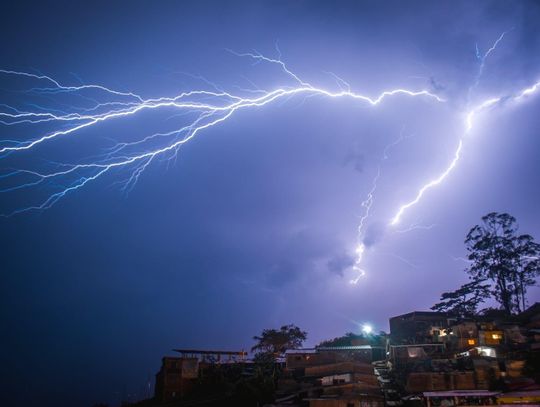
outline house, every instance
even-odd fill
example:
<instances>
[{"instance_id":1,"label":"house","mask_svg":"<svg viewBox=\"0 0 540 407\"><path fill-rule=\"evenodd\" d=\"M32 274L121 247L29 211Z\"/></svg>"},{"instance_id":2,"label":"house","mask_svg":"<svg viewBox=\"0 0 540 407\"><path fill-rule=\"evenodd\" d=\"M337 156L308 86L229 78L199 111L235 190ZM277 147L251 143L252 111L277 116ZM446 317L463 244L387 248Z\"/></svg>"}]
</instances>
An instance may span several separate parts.
<instances>
[{"instance_id":1,"label":"house","mask_svg":"<svg viewBox=\"0 0 540 407\"><path fill-rule=\"evenodd\" d=\"M324 365L348 361L357 361L370 363L377 360L381 360L385 359L385 348L380 346L364 345L357 345L355 346L323 346L314 348L287 350L285 354L286 368L290 370L299 370L314 366Z\"/></svg>"},{"instance_id":2,"label":"house","mask_svg":"<svg viewBox=\"0 0 540 407\"><path fill-rule=\"evenodd\" d=\"M156 374L155 399L161 402L170 402L182 398L189 392L198 376L199 368L199 361L195 358L173 357L163 357L160 371Z\"/></svg>"},{"instance_id":3,"label":"house","mask_svg":"<svg viewBox=\"0 0 540 407\"><path fill-rule=\"evenodd\" d=\"M442 342L441 338L445 335L445 331L448 327L456 319L450 317L447 313L441 312L416 311L393 317L389 319L390 329L390 337L393 344L433 343Z\"/></svg>"},{"instance_id":4,"label":"house","mask_svg":"<svg viewBox=\"0 0 540 407\"><path fill-rule=\"evenodd\" d=\"M309 407L385 407L384 399L380 396L363 395L361 396L341 396L333 398L326 397L324 398L312 398L306 400L309 401Z\"/></svg>"},{"instance_id":5,"label":"house","mask_svg":"<svg viewBox=\"0 0 540 407\"><path fill-rule=\"evenodd\" d=\"M191 349L173 349L181 355L178 357L167 356L162 358L162 364L160 370L156 375L155 394L155 398L158 402L165 403L181 399L187 395L193 388L199 376L199 372L210 365L217 364L231 364L244 362L247 353L243 351L214 351Z\"/></svg>"}]
</instances>

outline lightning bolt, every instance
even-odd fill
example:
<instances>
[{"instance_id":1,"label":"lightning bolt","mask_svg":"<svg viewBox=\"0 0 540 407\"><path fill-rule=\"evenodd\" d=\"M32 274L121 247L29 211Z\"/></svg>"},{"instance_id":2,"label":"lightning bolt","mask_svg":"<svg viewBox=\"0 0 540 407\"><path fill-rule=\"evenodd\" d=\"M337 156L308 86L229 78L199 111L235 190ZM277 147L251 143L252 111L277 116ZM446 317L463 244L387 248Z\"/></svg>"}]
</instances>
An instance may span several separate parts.
<instances>
[{"instance_id":1,"label":"lightning bolt","mask_svg":"<svg viewBox=\"0 0 540 407\"><path fill-rule=\"evenodd\" d=\"M377 173L373 180L371 190L368 192L367 197L361 204L361 208L365 208L364 214L361 216L358 227L358 231L359 235L363 234L364 230L364 226L366 221L370 215L370 211L374 201L374 194L377 188L377 183L380 176L381 170L379 165Z\"/></svg>"},{"instance_id":2,"label":"lightning bolt","mask_svg":"<svg viewBox=\"0 0 540 407\"><path fill-rule=\"evenodd\" d=\"M445 170L441 172L438 176L424 184L418 191L415 197L410 201L400 206L396 213L390 222L390 225L395 225L399 223L405 211L419 202L427 191L440 184L446 179L456 166L461 156L464 142L466 138L472 131L475 117L482 112L505 100L517 101L536 92L540 85L539 81L532 86L521 91L516 95L510 95L492 98L487 99L471 109L465 114L464 123L464 132L458 142L453 158ZM509 32L513 29L503 32L489 49L482 56L476 44L476 53L478 58L481 62L475 82L469 90L469 99L471 90L476 88L482 75L487 57L494 52L499 44Z\"/></svg>"},{"instance_id":3,"label":"lightning bolt","mask_svg":"<svg viewBox=\"0 0 540 407\"><path fill-rule=\"evenodd\" d=\"M385 252L383 253L379 253L379 254L392 257L397 259L398 260L411 267L411 268L418 269L418 265L417 265L405 258L394 253L389 252Z\"/></svg>"},{"instance_id":4,"label":"lightning bolt","mask_svg":"<svg viewBox=\"0 0 540 407\"><path fill-rule=\"evenodd\" d=\"M516 95L512 96L498 97L487 99L471 110L465 115L464 124L465 131L459 141L452 160L445 170L437 177L423 185L419 190L413 200L400 206L394 217L390 220L390 225L395 225L399 223L404 212L411 207L417 204L428 190L442 183L448 176L456 166L461 156L463 146L465 139L472 131L475 117L482 112L505 100L516 101L535 92L540 86L540 81L529 88L521 91Z\"/></svg>"},{"instance_id":5,"label":"lightning bolt","mask_svg":"<svg viewBox=\"0 0 540 407\"><path fill-rule=\"evenodd\" d=\"M0 114L3 123L11 126L22 124L36 125L44 122L58 124L60 128L47 134L21 141L7 140L0 141L0 155L4 156L33 150L44 144L68 137L74 137L82 131L100 124L136 115L144 111L170 109L195 117L183 126L167 132L155 133L138 140L116 144L105 154L91 161L72 164L59 164L57 169L47 172L24 169L14 170L0 176L4 179L26 177L32 180L2 190L8 192L18 189L35 187L46 182L58 184L60 179L69 184L37 204L13 211L7 216L27 211L48 209L68 194L84 187L89 183L114 170L129 169L132 173L123 183L125 190L131 190L147 167L159 157L166 159L176 158L180 148L201 133L228 120L236 112L260 107L296 96L320 96L328 98L346 98L376 107L387 98L400 96L428 98L440 102L445 102L442 98L426 90L393 89L381 92L378 96L372 97L343 88L337 91L316 87L301 79L280 59L272 59L255 52L251 53L235 54L255 61L277 65L294 82L296 86L285 86L269 91L257 90L256 96L229 93L214 86L215 90L194 90L171 97L145 98L135 93L120 91L100 85L67 86L49 76L9 70L1 70L0 74L22 77L45 82L48 86L31 88L28 92L40 95L61 94L77 95L89 99L85 94L92 91L110 99L100 102L94 99L93 106L75 112L22 110L6 105ZM156 148L152 143L163 144Z\"/></svg>"},{"instance_id":6,"label":"lightning bolt","mask_svg":"<svg viewBox=\"0 0 540 407\"><path fill-rule=\"evenodd\" d=\"M35 170L30 168L12 169L0 175L0 181L11 183L0 191L4 193L43 186L58 189L35 204L14 210L4 216L9 216L29 211L48 209L69 194L83 188L89 183L116 170L129 170L129 176L120 183L125 191L131 190L148 167L156 161L176 159L181 148L200 134L225 122L239 111L251 110L295 97L309 97L318 96L330 99L342 98L376 107L388 98L403 97L425 99L440 103L445 102L443 98L425 89L413 90L401 88L382 91L376 97L352 91L349 84L334 74L330 74L337 80L339 89L333 90L316 86L303 79L286 65L280 58L269 58L257 52L239 53L229 51L238 56L251 59L255 63L264 63L277 66L292 84L271 90L255 89L238 89L238 93L228 92L207 81L213 90L192 90L168 97L146 98L134 92L118 90L99 84L66 85L47 75L11 70L0 70L1 75L33 81L42 85L24 90L28 95L36 95L46 100L67 96L78 99L84 107L59 103L51 108L27 103L24 109L6 104L0 104L0 123L11 128L21 125L24 131L33 129L40 125L52 126L53 130L19 139L13 138L0 140L0 159L16 154L33 151L45 145L78 136L86 129L94 128L104 123L117 121L152 111L176 112L171 118L182 118L183 122L167 131L157 132L129 142L117 142L105 153L73 163L62 163L46 162L50 170ZM472 132L476 118L481 114L507 101L518 101L536 93L540 87L540 81L514 94L486 99L465 113L463 121L464 130L458 142L453 158L443 171L422 186L412 200L400 206L391 221L391 225L397 225L405 212L420 201L427 191L442 183L458 164L466 139ZM362 203L364 213L359 222L358 233L361 238L372 207L380 173L380 166L367 197ZM483 56L477 51L481 63L474 88L480 79L487 58L504 38L505 31ZM360 266L366 248L361 242L356 249L357 260L355 264L360 275L350 283L356 284L364 272ZM402 140L398 140L384 149L383 160L388 159L387 150Z\"/></svg>"},{"instance_id":7,"label":"lightning bolt","mask_svg":"<svg viewBox=\"0 0 540 407\"><path fill-rule=\"evenodd\" d=\"M402 234L411 232L417 230L430 230L437 226L436 224L424 225L423 225L419 223L415 223L413 224L407 228L396 230L393 232L396 233Z\"/></svg>"},{"instance_id":8,"label":"lightning bolt","mask_svg":"<svg viewBox=\"0 0 540 407\"><path fill-rule=\"evenodd\" d=\"M499 44L504 38L508 33L514 30L514 27L509 30L505 31L499 36L488 50L482 55L479 49L478 44L476 44L476 54L477 58L480 62L480 64L473 85L469 89L468 94L469 100L471 94L473 90L477 88L479 84L485 68L487 58L496 50Z\"/></svg>"},{"instance_id":9,"label":"lightning bolt","mask_svg":"<svg viewBox=\"0 0 540 407\"><path fill-rule=\"evenodd\" d=\"M365 224L370 216L370 212L374 202L374 195L377 189L377 185L381 174L381 167L383 162L389 158L389 151L410 136L405 137L404 134L405 126L402 127L398 138L386 146L383 151L383 155L380 163L377 169L377 172L372 182L372 186L365 200L361 203L361 207L364 209L364 213L360 218L357 230L358 232L358 243L355 250L355 261L353 265L353 270L356 274L356 277L350 280L349 283L355 285L359 282L362 277L366 275L366 272L361 265L363 260L364 255L366 248L363 242L365 231Z\"/></svg>"},{"instance_id":10,"label":"lightning bolt","mask_svg":"<svg viewBox=\"0 0 540 407\"><path fill-rule=\"evenodd\" d=\"M471 109L465 114L464 123L464 132L459 140L453 157L446 169L435 178L429 181L420 188L414 198L410 201L400 206L390 222L391 227L397 225L400 221L402 216L406 210L419 203L426 192L432 188L442 183L450 174L456 166L461 156L465 139L472 131L475 117L482 112L489 109L497 104L508 99L517 101L536 92L540 86L540 81L531 86L521 91L516 95L512 95L504 97L497 97L487 99ZM511 30L502 33L488 50L482 56L476 44L476 54L481 63L473 86L469 88L469 100L471 91L478 86L484 70L487 57L494 52L499 44ZM360 272L358 277L350 281L351 284L357 284L359 280L366 272L358 267L362 260L365 248L361 242L356 251L357 255L355 269ZM414 223L411 227L400 230L396 230L397 233L403 233L418 229L430 229L436 225L422 226ZM372 203L372 191L368 195L368 202ZM362 225L366 218L363 217L360 224Z\"/></svg>"},{"instance_id":11,"label":"lightning bolt","mask_svg":"<svg viewBox=\"0 0 540 407\"><path fill-rule=\"evenodd\" d=\"M361 216L358 227L358 238L359 242L356 248L355 253L356 257L354 262L353 269L357 275L356 277L350 280L350 284L357 284L361 278L366 274L361 265L364 253L366 248L362 240L364 233L364 228L366 220L369 218L371 208L373 204L374 200L374 194L377 188L377 183L380 176L380 165L377 170L377 173L373 180L372 187L370 191L368 192L367 197L361 204L362 208L364 208L364 214Z\"/></svg>"}]
</instances>

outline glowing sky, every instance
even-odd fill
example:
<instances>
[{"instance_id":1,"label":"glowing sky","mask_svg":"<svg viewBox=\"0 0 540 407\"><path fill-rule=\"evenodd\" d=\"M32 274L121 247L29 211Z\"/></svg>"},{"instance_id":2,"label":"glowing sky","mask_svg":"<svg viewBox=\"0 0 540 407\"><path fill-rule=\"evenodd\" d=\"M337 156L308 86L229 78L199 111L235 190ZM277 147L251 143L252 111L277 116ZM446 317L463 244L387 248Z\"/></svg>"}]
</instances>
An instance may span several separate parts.
<instances>
[{"instance_id":1,"label":"glowing sky","mask_svg":"<svg viewBox=\"0 0 540 407\"><path fill-rule=\"evenodd\" d=\"M348 91L375 99L385 91L402 88L425 95L391 94L374 107L367 101L309 91L290 94L263 106L239 110L218 125L204 129L177 152L154 159L140 174L135 166L101 176L42 211L29 210L0 220L2 256L2 324L7 328L1 353L13 393L1 396L31 406L42 400L68 406L118 398L122 392L141 394L140 387L159 366L160 357L174 347L250 348L250 338L265 328L293 322L309 332L309 344L369 325L386 330L388 317L416 309L429 309L442 293L466 282L463 241L467 231L489 211L507 211L517 218L523 231L540 239L538 138L540 98L534 91L522 93L540 80L540 6L532 2L420 2L404 3L340 2L331 6L305 2L202 2L180 5L172 2L77 5L73 2L8 6L0 18L3 43L1 69L49 76L66 86L97 84L124 94L111 94L95 88L72 93L27 90L52 85L45 80L7 73L0 74L1 111L0 149L71 127L71 122L13 123L18 112L51 113L58 116L86 110L98 101L140 102L128 92L149 100L195 90L211 92L188 100L201 104L226 104L236 97L255 98L278 89L314 88L335 94ZM197 112L165 107L103 122L23 151L4 154L0 161L1 176L19 169L54 172L72 165L127 157L165 147L170 139L159 136L118 151L118 143L131 143L157 133L166 133L197 120ZM0 208L3 214L34 206L95 172L77 174L13 190L36 179L26 172L2 178ZM354 269L360 243L364 276ZM415 200L424 185L442 181ZM530 303L540 299L539 289L530 290ZM261 60L257 55L283 61L287 66ZM414 201L402 214L398 209Z\"/></svg>"}]
</instances>

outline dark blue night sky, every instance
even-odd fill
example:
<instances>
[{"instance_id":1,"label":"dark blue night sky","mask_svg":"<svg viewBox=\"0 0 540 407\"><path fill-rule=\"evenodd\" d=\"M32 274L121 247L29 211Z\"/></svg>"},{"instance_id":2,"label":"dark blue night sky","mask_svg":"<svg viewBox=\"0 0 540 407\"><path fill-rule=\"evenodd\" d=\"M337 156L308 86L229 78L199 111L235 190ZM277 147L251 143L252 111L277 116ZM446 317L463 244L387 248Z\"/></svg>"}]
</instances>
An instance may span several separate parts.
<instances>
[{"instance_id":1,"label":"dark blue night sky","mask_svg":"<svg viewBox=\"0 0 540 407\"><path fill-rule=\"evenodd\" d=\"M162 357L176 347L248 349L261 329L293 323L308 331L308 345L355 330L365 321L384 331L390 316L431 307L442 292L454 289L466 281L464 235L489 211L509 212L518 219L521 232L540 238L540 115L540 91L521 94L540 80L540 3L523 1L432 2L374 1L205 1L35 2L17 1L1 5L1 69L49 76L66 86L96 84L149 99L174 96L191 90L222 91L251 98L276 89L302 86L276 64L234 54L257 53L282 61L307 84L330 91L350 90L373 98L390 89L424 90L439 97L396 95L374 106L360 100L305 94L285 97L263 106L240 110L183 145L176 156L163 155L150 162L134 184L126 184L138 167L110 171L65 196L48 209L27 211L0 219L1 281L1 406L89 406L98 401L117 403L122 397L143 398L147 381L156 373ZM53 172L68 165L102 160L118 141L127 143L183 126L195 115L168 107L103 122L26 150L1 155L0 169L3 176L18 168ZM49 93L35 89L52 85L45 80L0 73L0 113L53 110L59 115L87 109L96 101L131 100L96 91ZM45 198L93 174L94 170L0 193L0 210L4 215L43 202ZM28 141L74 125L69 122L5 124L14 120L3 116L0 148L14 145L4 140ZM398 225L388 225L401 205L413 200L421 187L447 170L460 140L464 141L459 160L446 178L405 211ZM166 145L166 138L159 137L126 150L131 155ZM475 115L474 126L466 135L466 116L471 110L494 97L498 101ZM31 181L31 173L0 179L2 190ZM360 238L357 231L378 171L377 186ZM355 247L363 244L362 276L355 285ZM198 103L224 103L223 98L199 98ZM540 301L540 289L529 292L529 302Z\"/></svg>"}]
</instances>

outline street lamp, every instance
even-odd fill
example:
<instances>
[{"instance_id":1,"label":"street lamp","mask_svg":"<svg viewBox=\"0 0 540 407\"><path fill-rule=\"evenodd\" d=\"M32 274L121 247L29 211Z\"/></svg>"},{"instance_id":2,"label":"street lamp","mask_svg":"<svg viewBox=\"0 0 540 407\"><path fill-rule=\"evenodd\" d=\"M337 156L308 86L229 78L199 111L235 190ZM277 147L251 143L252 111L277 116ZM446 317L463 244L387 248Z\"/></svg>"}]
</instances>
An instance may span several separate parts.
<instances>
[{"instance_id":1,"label":"street lamp","mask_svg":"<svg viewBox=\"0 0 540 407\"><path fill-rule=\"evenodd\" d=\"M373 330L373 328L372 326L368 324L364 324L362 327L362 332L367 335L371 334Z\"/></svg>"}]
</instances>

